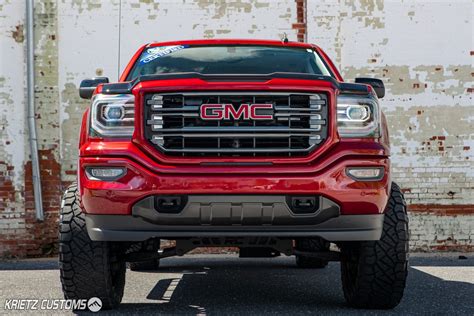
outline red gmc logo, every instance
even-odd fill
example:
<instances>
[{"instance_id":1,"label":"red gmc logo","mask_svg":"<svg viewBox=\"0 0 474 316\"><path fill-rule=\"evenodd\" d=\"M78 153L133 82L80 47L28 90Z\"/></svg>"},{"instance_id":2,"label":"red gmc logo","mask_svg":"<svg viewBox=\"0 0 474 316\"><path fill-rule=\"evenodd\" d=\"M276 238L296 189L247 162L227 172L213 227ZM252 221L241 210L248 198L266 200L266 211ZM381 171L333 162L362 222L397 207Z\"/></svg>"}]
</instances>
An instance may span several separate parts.
<instances>
[{"instance_id":1,"label":"red gmc logo","mask_svg":"<svg viewBox=\"0 0 474 316\"><path fill-rule=\"evenodd\" d=\"M231 104L202 104L200 108L200 115L201 119L206 120L228 120L232 118L236 120L242 118L245 120L273 120L273 114L266 114L258 113L259 110L266 110L274 108L272 104L241 104L237 109Z\"/></svg>"}]
</instances>

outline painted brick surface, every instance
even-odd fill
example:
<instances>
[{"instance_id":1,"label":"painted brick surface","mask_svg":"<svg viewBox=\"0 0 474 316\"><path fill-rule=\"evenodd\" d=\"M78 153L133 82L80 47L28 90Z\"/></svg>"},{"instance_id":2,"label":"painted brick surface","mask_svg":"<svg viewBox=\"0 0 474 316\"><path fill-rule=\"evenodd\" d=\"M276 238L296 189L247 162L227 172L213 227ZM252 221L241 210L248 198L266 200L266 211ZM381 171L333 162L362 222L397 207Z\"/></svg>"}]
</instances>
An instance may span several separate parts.
<instances>
[{"instance_id":1,"label":"painted brick surface","mask_svg":"<svg viewBox=\"0 0 474 316\"><path fill-rule=\"evenodd\" d=\"M26 227L24 208L24 173L23 168L25 160L25 149L27 145L27 140L25 136L25 117L24 113L25 87L23 79L25 71L24 58L24 39L23 32L24 24L23 19L24 6L20 3L14 6L5 4L0 5L0 112L0 254L9 252L14 253L19 249L19 245L27 236L28 231ZM24 255L26 251L22 251L19 255Z\"/></svg>"},{"instance_id":2,"label":"painted brick surface","mask_svg":"<svg viewBox=\"0 0 474 316\"><path fill-rule=\"evenodd\" d=\"M467 215L451 215L449 217L437 214L415 212L410 214L410 249L417 251L444 251L448 250L455 251L472 251L472 246L474 242L474 217Z\"/></svg>"},{"instance_id":3,"label":"painted brick surface","mask_svg":"<svg viewBox=\"0 0 474 316\"><path fill-rule=\"evenodd\" d=\"M406 198L410 204L457 204L474 205L474 131L473 117L470 111L473 105L472 90L472 28L472 1L407 2L395 1L330 1L308 0L308 41L317 43L328 51L340 68L345 79L350 81L357 77L372 76L384 79L387 90L386 96L381 103L389 124L392 146L393 177L405 191Z\"/></svg>"},{"instance_id":4,"label":"painted brick surface","mask_svg":"<svg viewBox=\"0 0 474 316\"><path fill-rule=\"evenodd\" d=\"M411 248L418 250L473 250L474 152L472 61L474 50L472 46L473 12L472 1L406 2L375 0L251 0L231 1L189 0L180 1L98 0L35 1L36 94L37 120L46 221L38 224L35 220L25 108L25 49L24 19L25 5L23 1L0 1L0 256L40 255L54 250L57 220L61 191L75 178L78 132L82 113L89 103L78 97L77 88L82 78L97 75L105 75L115 80L139 45L147 42L180 39L211 38L280 38L286 33L289 39L316 43L328 52L349 82L358 76L374 76L384 79L388 94L381 102L390 124L394 178L403 188L411 210Z\"/></svg>"}]
</instances>

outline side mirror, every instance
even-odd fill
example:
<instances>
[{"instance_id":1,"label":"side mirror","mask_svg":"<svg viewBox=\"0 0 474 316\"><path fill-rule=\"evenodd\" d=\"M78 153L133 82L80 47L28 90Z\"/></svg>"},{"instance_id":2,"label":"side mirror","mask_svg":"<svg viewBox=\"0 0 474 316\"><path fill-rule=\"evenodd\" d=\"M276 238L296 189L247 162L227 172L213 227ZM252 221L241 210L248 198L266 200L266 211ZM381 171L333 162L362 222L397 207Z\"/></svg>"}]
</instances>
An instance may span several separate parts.
<instances>
[{"instance_id":1,"label":"side mirror","mask_svg":"<svg viewBox=\"0 0 474 316\"><path fill-rule=\"evenodd\" d=\"M109 83L109 79L106 77L94 77L96 78L86 79L82 80L79 89L79 94L81 98L86 99L91 99L91 98L96 87L100 84Z\"/></svg>"},{"instance_id":2,"label":"side mirror","mask_svg":"<svg viewBox=\"0 0 474 316\"><path fill-rule=\"evenodd\" d=\"M355 81L355 83L359 83L371 85L374 90L378 98L383 98L385 95L385 89L383 81L379 79L371 78L356 78Z\"/></svg>"}]
</instances>

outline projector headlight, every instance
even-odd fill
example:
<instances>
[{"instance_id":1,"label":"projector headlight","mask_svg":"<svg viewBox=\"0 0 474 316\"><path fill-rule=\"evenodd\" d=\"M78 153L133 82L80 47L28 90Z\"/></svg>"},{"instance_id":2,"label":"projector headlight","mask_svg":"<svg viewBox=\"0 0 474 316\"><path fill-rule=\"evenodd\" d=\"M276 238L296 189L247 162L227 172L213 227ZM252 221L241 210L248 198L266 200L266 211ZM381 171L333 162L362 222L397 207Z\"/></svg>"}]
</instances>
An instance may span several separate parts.
<instances>
[{"instance_id":1,"label":"projector headlight","mask_svg":"<svg viewBox=\"0 0 474 316\"><path fill-rule=\"evenodd\" d=\"M379 137L380 111L377 99L372 96L340 95L337 97L337 122L339 135L342 137Z\"/></svg>"},{"instance_id":2,"label":"projector headlight","mask_svg":"<svg viewBox=\"0 0 474 316\"><path fill-rule=\"evenodd\" d=\"M129 94L111 95L98 94L92 99L91 114L91 127L93 131L100 136L109 137L131 137L134 130L134 117L135 113L134 96Z\"/></svg>"}]
</instances>

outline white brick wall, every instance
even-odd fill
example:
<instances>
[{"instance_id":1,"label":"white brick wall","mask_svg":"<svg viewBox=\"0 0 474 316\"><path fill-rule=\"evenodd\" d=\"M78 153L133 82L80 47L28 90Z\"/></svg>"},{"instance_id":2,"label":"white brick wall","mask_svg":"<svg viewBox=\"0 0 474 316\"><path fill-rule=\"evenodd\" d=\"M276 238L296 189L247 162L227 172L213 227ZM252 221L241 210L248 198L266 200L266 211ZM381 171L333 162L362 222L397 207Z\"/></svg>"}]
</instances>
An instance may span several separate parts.
<instances>
[{"instance_id":1,"label":"white brick wall","mask_svg":"<svg viewBox=\"0 0 474 316\"><path fill-rule=\"evenodd\" d=\"M443 251L452 248L459 250L471 250L474 243L474 216L464 215L458 215L450 216L420 213L409 213L410 241L410 249L417 251L429 251L438 250Z\"/></svg>"}]
</instances>

